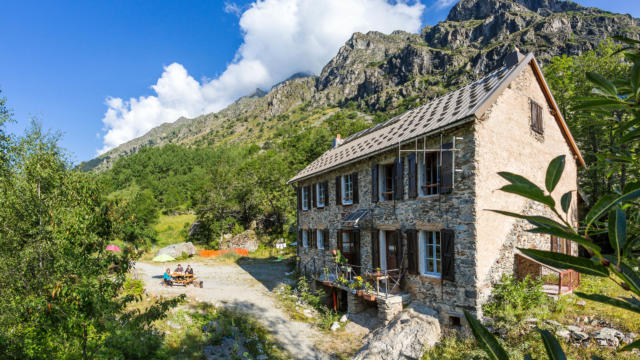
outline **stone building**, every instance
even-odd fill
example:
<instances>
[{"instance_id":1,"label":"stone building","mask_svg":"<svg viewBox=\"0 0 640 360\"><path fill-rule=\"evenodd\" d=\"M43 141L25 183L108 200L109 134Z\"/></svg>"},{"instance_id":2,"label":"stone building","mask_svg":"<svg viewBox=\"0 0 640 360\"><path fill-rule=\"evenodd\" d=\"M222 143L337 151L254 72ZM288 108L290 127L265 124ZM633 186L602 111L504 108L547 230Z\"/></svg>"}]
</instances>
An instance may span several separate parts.
<instances>
[{"instance_id":1,"label":"stone building","mask_svg":"<svg viewBox=\"0 0 640 360\"><path fill-rule=\"evenodd\" d=\"M401 309L402 301L418 301L436 310L443 326L461 325L462 311L466 309L482 316L481 306L489 298L492 286L504 273L560 273L563 269L548 269L518 253L517 247L533 248L577 253L577 246L560 239L526 232L528 223L488 211L494 209L523 213L540 213L545 210L521 197L497 190L507 183L496 173L506 171L522 175L539 184L543 184L546 168L551 160L559 155L565 155L567 159L563 176L554 193L558 204L562 193L574 191L570 208L571 222L577 227L577 170L584 162L533 55L514 52L506 57L504 66L479 80L435 99L424 105L344 139L336 138L334 146L291 179L298 192L298 252L300 268L329 285L338 279L326 275L334 259L331 250L338 249L347 259L353 272L363 275L376 273L378 268L392 295L377 293L377 305L384 319ZM358 297L347 291L350 312L362 308Z\"/></svg>"}]
</instances>

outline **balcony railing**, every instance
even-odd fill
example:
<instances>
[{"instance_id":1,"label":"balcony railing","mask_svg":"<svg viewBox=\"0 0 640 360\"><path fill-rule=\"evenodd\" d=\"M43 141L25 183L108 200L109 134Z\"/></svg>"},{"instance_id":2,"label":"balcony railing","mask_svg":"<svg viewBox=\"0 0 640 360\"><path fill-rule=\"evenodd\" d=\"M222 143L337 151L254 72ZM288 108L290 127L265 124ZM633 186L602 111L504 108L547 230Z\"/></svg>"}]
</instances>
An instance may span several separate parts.
<instances>
[{"instance_id":1,"label":"balcony railing","mask_svg":"<svg viewBox=\"0 0 640 360\"><path fill-rule=\"evenodd\" d=\"M399 290L402 273L400 269L380 269L325 260L313 257L303 262L299 262L299 271L303 274L323 283L325 285L339 288L356 293L360 291L364 293L378 297L383 297L386 299L397 290ZM362 278L362 285L358 286L357 276ZM367 282L372 286L366 286Z\"/></svg>"},{"instance_id":2,"label":"balcony railing","mask_svg":"<svg viewBox=\"0 0 640 360\"><path fill-rule=\"evenodd\" d=\"M580 273L570 269L567 270L554 268L544 264L522 254L516 254L516 265L518 278L523 278L528 275L543 279L544 288L545 292L553 294L557 293L559 295L570 293L578 287L580 282ZM547 270L549 273L543 275L543 270ZM527 264L535 264L535 266L531 266Z\"/></svg>"}]
</instances>

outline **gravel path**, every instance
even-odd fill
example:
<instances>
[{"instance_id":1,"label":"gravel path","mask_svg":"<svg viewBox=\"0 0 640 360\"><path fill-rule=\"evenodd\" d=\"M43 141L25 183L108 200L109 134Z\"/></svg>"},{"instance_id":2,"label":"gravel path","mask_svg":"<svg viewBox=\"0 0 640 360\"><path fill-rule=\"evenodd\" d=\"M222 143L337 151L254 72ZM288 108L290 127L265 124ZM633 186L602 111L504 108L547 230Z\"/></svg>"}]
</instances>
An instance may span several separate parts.
<instances>
[{"instance_id":1,"label":"gravel path","mask_svg":"<svg viewBox=\"0 0 640 360\"><path fill-rule=\"evenodd\" d=\"M145 263L136 263L136 270L139 277L145 282L147 291L153 295L172 296L184 293L191 298L244 312L253 316L272 332L277 341L289 352L294 359L329 359L326 355L316 349L313 343L323 335L308 324L292 320L278 307L271 290L279 284L288 268L287 264L274 262L262 263L219 265L202 262L189 262L195 271L198 278L204 282L204 288L186 287L162 287L161 278L165 268L163 264Z\"/></svg>"}]
</instances>

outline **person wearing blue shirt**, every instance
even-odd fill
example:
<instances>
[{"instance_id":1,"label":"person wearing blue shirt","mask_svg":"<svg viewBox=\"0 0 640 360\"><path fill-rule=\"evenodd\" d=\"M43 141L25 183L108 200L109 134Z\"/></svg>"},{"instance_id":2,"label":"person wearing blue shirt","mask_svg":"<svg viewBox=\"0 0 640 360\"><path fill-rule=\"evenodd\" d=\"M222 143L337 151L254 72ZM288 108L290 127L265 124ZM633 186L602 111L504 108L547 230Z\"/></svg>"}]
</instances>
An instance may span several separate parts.
<instances>
[{"instance_id":1,"label":"person wearing blue shirt","mask_svg":"<svg viewBox=\"0 0 640 360\"><path fill-rule=\"evenodd\" d=\"M171 269L167 268L163 276L164 283L167 285L172 286L172 278L170 274L170 270Z\"/></svg>"}]
</instances>

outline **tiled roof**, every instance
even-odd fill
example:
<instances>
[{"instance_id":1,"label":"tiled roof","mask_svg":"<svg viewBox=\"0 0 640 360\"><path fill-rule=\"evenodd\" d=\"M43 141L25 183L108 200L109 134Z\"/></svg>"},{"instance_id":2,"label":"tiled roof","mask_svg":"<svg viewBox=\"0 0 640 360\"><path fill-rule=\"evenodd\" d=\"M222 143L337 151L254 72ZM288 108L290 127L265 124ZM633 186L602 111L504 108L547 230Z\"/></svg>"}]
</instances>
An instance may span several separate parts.
<instances>
[{"instance_id":1,"label":"tiled roof","mask_svg":"<svg viewBox=\"0 0 640 360\"><path fill-rule=\"evenodd\" d=\"M528 54L525 59L516 64L505 66L472 83L434 99L428 103L348 137L340 146L330 149L310 164L288 182L291 183L333 169L351 161L367 157L380 151L388 149L401 143L440 129L476 114L483 105L488 102L502 85L508 83L512 77L522 69L521 65L532 58L532 54Z\"/></svg>"}]
</instances>

